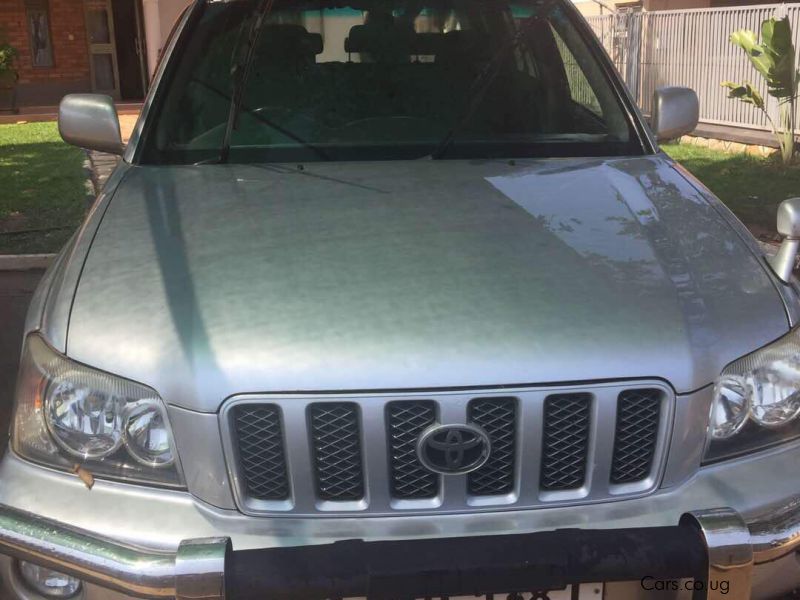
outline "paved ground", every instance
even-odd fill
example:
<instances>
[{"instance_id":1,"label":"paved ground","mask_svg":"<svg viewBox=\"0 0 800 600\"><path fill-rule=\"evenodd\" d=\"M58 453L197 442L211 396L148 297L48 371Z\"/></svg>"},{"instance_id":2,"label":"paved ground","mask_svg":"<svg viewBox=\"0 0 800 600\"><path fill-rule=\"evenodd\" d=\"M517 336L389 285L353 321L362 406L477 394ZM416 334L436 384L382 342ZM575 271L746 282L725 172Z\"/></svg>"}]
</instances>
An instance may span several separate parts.
<instances>
[{"instance_id":1,"label":"paved ground","mask_svg":"<svg viewBox=\"0 0 800 600\"><path fill-rule=\"evenodd\" d=\"M128 113L119 115L120 127L122 139L126 142L129 139L135 124L138 117L138 112L130 112Z\"/></svg>"},{"instance_id":2,"label":"paved ground","mask_svg":"<svg viewBox=\"0 0 800 600\"><path fill-rule=\"evenodd\" d=\"M10 415L21 343L24 318L30 298L43 272L33 269L32 271L0 271L0 440L0 456L6 447L5 439Z\"/></svg>"}]
</instances>

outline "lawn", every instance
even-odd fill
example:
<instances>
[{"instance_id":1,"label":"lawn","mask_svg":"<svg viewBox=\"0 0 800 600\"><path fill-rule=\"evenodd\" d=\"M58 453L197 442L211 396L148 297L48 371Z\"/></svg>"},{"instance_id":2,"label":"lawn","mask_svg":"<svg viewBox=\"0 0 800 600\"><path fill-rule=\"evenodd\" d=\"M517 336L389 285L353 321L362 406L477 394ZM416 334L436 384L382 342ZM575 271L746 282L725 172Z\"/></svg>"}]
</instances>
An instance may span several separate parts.
<instances>
[{"instance_id":1,"label":"lawn","mask_svg":"<svg viewBox=\"0 0 800 600\"><path fill-rule=\"evenodd\" d=\"M755 235L774 234L776 230L776 210L781 201L787 198L800 195L800 164L785 168L779 160L749 156L739 153L728 153L690 145L667 144L662 146L665 151L689 170L720 198Z\"/></svg>"},{"instance_id":2,"label":"lawn","mask_svg":"<svg viewBox=\"0 0 800 600\"><path fill-rule=\"evenodd\" d=\"M55 122L0 125L0 254L37 253L58 252L81 221L87 207L86 173L83 168L84 152L61 141Z\"/></svg>"}]
</instances>

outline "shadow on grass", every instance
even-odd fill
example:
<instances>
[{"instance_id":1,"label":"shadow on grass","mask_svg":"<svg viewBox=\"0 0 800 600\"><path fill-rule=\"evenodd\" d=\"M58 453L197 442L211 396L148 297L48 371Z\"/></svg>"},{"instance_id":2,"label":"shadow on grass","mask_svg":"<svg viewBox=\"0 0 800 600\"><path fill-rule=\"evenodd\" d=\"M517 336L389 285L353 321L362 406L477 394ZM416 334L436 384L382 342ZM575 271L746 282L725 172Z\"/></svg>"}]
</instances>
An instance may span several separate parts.
<instances>
[{"instance_id":1,"label":"shadow on grass","mask_svg":"<svg viewBox=\"0 0 800 600\"><path fill-rule=\"evenodd\" d=\"M6 126L0 131L0 254L57 252L81 222L87 207L86 173L83 167L84 152L60 141L54 124L43 124L49 127L30 132L24 129L38 124Z\"/></svg>"}]
</instances>

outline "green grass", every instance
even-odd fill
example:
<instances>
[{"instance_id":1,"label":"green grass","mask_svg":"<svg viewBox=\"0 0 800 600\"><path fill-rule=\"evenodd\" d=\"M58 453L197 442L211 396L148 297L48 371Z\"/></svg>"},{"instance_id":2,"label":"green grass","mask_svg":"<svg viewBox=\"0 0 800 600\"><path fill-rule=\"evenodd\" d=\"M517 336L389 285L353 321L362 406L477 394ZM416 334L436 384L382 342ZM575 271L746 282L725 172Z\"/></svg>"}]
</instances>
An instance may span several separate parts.
<instances>
[{"instance_id":1,"label":"green grass","mask_svg":"<svg viewBox=\"0 0 800 600\"><path fill-rule=\"evenodd\" d=\"M80 149L65 144L59 136L55 122L0 125L0 254L37 253L57 252L69 238L84 216L87 206L86 171L82 168L85 155Z\"/></svg>"},{"instance_id":2,"label":"green grass","mask_svg":"<svg viewBox=\"0 0 800 600\"><path fill-rule=\"evenodd\" d=\"M774 235L776 228L776 210L781 201L794 196L800 196L800 165L783 166L779 159L754 157L739 153L728 153L685 144L667 144L662 147L666 152L690 171L720 198L754 234Z\"/></svg>"}]
</instances>

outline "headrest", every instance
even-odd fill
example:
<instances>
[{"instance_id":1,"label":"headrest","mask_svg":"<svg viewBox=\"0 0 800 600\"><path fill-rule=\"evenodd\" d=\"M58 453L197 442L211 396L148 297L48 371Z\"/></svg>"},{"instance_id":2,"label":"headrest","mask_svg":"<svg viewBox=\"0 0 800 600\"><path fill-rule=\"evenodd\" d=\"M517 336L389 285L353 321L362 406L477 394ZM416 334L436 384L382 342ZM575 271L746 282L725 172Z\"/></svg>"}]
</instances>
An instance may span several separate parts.
<instances>
[{"instance_id":1,"label":"headrest","mask_svg":"<svg viewBox=\"0 0 800 600\"><path fill-rule=\"evenodd\" d=\"M257 54L260 58L267 57L272 59L281 58L311 58L323 52L323 40L320 34L307 32L305 28L299 25L287 24L268 24L263 26L259 38Z\"/></svg>"},{"instance_id":2,"label":"headrest","mask_svg":"<svg viewBox=\"0 0 800 600\"><path fill-rule=\"evenodd\" d=\"M392 25L381 25L356 25L351 28L345 42L345 51L349 53L368 53L378 55L389 53L396 55L411 56L415 34L413 30Z\"/></svg>"}]
</instances>

